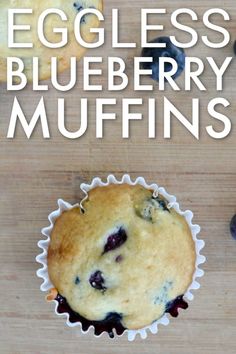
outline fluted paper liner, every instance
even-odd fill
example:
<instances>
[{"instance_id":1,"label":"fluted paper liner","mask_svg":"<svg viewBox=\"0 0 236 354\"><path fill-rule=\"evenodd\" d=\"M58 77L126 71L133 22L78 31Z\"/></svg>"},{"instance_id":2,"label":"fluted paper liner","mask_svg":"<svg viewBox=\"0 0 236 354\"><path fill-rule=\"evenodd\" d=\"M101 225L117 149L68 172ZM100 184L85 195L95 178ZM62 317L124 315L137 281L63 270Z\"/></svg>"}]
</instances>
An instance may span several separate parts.
<instances>
[{"instance_id":1,"label":"fluted paper liner","mask_svg":"<svg viewBox=\"0 0 236 354\"><path fill-rule=\"evenodd\" d=\"M42 234L47 238L38 242L38 246L44 251L36 257L36 261L43 266L37 271L37 276L43 279L43 282L40 288L44 292L49 290L54 287L49 278L47 267L47 252L50 240L50 235L55 221L63 211L79 206L83 209L83 202L88 196L88 192L95 187L100 186L106 186L109 184L122 184L124 183L132 185L139 184L148 189L152 189L154 191L153 195L161 194L169 202L168 207L174 208L180 215L184 216L191 230L193 239L195 243L196 255L195 273L194 273L192 282L184 295L185 298L192 301L194 297L192 291L200 288L200 284L195 279L204 275L204 271L198 267L199 265L205 262L206 258L199 253L204 248L205 242L197 238L197 235L200 231L200 226L192 223L193 214L190 210L182 211L180 208L175 196L167 193L164 187L159 187L156 183L148 184L143 177L139 177L134 181L131 180L130 176L125 174L119 182L114 175L109 175L106 182L104 182L98 177L94 178L90 184L82 183L80 187L85 194L84 199L78 204L72 205L61 199L58 200L58 209L49 214L48 218L50 223L48 227L42 229ZM158 326L161 324L167 326L169 323L169 316L165 313L162 317L147 327L137 330L125 330L122 336L126 333L129 341L133 341L138 333L143 339L147 337L148 331L154 334L158 332ZM55 307L55 314L62 316L66 316L66 322L69 327L79 326L82 332L82 333L86 333L94 328L91 326L87 331L83 331L80 322L72 323L69 320L69 314L65 313L61 314L57 313L58 302L54 299Z\"/></svg>"}]
</instances>

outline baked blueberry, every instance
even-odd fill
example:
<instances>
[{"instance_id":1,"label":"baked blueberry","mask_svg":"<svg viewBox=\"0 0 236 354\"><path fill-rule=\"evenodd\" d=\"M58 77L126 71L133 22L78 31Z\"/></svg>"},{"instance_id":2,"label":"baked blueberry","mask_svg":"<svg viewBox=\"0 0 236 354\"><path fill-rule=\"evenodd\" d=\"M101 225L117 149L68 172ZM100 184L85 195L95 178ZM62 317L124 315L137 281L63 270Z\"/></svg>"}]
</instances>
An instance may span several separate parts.
<instances>
[{"instance_id":1,"label":"baked blueberry","mask_svg":"<svg viewBox=\"0 0 236 354\"><path fill-rule=\"evenodd\" d=\"M236 213L231 220L230 225L230 231L233 238L236 239Z\"/></svg>"},{"instance_id":2,"label":"baked blueberry","mask_svg":"<svg viewBox=\"0 0 236 354\"><path fill-rule=\"evenodd\" d=\"M78 2L74 2L73 5L78 12L82 10L83 10L83 6Z\"/></svg>"},{"instance_id":3,"label":"baked blueberry","mask_svg":"<svg viewBox=\"0 0 236 354\"><path fill-rule=\"evenodd\" d=\"M79 1L75 2L74 1L73 5L77 12L79 12L83 10L84 8ZM81 23L86 23L86 16L84 15L81 19ZM91 6L88 8L96 8L92 6Z\"/></svg>"},{"instance_id":4,"label":"baked blueberry","mask_svg":"<svg viewBox=\"0 0 236 354\"><path fill-rule=\"evenodd\" d=\"M166 304L168 300L168 293L171 288L172 288L173 282L171 281L166 281L163 286L160 290L158 294L154 300L154 304Z\"/></svg>"},{"instance_id":5,"label":"baked blueberry","mask_svg":"<svg viewBox=\"0 0 236 354\"><path fill-rule=\"evenodd\" d=\"M99 290L103 291L103 292L107 290L108 289L104 286L105 280L104 280L102 272L99 270L98 270L90 276L89 281L91 286L96 289Z\"/></svg>"},{"instance_id":6,"label":"baked blueberry","mask_svg":"<svg viewBox=\"0 0 236 354\"><path fill-rule=\"evenodd\" d=\"M79 3L81 2L74 2L73 5L77 12L79 12L83 10L85 8ZM85 19L86 16L83 16L81 19L81 23L85 23L86 22Z\"/></svg>"},{"instance_id":7,"label":"baked blueberry","mask_svg":"<svg viewBox=\"0 0 236 354\"><path fill-rule=\"evenodd\" d=\"M75 279L75 283L77 286L80 282L80 279L77 275Z\"/></svg>"},{"instance_id":8,"label":"baked blueberry","mask_svg":"<svg viewBox=\"0 0 236 354\"><path fill-rule=\"evenodd\" d=\"M154 197L154 196L151 198L158 202L160 207L162 210L170 212L167 206L167 202L163 199L162 199L159 197Z\"/></svg>"},{"instance_id":9,"label":"baked blueberry","mask_svg":"<svg viewBox=\"0 0 236 354\"><path fill-rule=\"evenodd\" d=\"M122 255L118 255L115 259L116 262L119 263L123 260L123 256Z\"/></svg>"},{"instance_id":10,"label":"baked blueberry","mask_svg":"<svg viewBox=\"0 0 236 354\"><path fill-rule=\"evenodd\" d=\"M188 306L187 302L183 299L183 295L179 296L175 299L174 300L167 303L166 306L165 312L168 313L173 317L177 317L179 313L178 314L178 310L179 308L186 309L188 308Z\"/></svg>"},{"instance_id":11,"label":"baked blueberry","mask_svg":"<svg viewBox=\"0 0 236 354\"><path fill-rule=\"evenodd\" d=\"M168 208L167 209L167 204L165 200L160 198L161 197L153 197L143 201L141 204L136 206L136 211L137 215L144 219L153 223L154 223L158 220L160 215L159 215L161 211L166 211L170 212Z\"/></svg>"},{"instance_id":12,"label":"baked blueberry","mask_svg":"<svg viewBox=\"0 0 236 354\"><path fill-rule=\"evenodd\" d=\"M114 250L119 247L125 243L127 239L127 235L125 230L121 227L118 231L113 234L109 236L108 237L105 245L104 248L103 254L108 252Z\"/></svg>"},{"instance_id":13,"label":"baked blueberry","mask_svg":"<svg viewBox=\"0 0 236 354\"><path fill-rule=\"evenodd\" d=\"M152 74L151 76L153 80L159 81L159 63L160 57L164 57L173 58L177 62L178 66L178 71L172 76L174 80L181 74L184 69L185 65L185 53L183 49L176 46L172 43L169 37L160 37L148 42L151 43L165 43L167 47L163 48L143 48L141 56L144 57L152 57L154 62L146 62L142 63L142 69L152 69ZM165 63L164 67L166 72L170 72L173 66L169 63Z\"/></svg>"}]
</instances>

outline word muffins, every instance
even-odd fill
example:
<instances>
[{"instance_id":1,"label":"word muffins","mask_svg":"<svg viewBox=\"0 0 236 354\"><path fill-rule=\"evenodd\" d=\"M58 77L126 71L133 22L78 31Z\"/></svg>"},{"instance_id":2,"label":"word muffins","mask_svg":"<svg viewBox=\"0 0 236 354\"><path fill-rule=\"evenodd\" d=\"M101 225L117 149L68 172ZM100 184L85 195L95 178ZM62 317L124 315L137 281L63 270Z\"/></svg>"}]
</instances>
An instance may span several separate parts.
<instances>
[{"instance_id":1,"label":"word muffins","mask_svg":"<svg viewBox=\"0 0 236 354\"><path fill-rule=\"evenodd\" d=\"M126 330L131 333L152 325L159 320L165 318L167 312L176 318L179 308L187 309L188 305L184 296L192 285L196 271L198 253L191 227L184 216L177 212L163 195L138 183L133 185L128 183L109 183L105 185L98 185L88 191L87 197L82 203L71 208L66 205L51 219L50 238L46 242L48 248L46 258L48 278L47 288L50 292L47 298L57 302L57 313L66 313L70 324L80 323L84 331L93 325L96 336L106 331L113 338L115 332L120 335Z\"/></svg>"}]
</instances>

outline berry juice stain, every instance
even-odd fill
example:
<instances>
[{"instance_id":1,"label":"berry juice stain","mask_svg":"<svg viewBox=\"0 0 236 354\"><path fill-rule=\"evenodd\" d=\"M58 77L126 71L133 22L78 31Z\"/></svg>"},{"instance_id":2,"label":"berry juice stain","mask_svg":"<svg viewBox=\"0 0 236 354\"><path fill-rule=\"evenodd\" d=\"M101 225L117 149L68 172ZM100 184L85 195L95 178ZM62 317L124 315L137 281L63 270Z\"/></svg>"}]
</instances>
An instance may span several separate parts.
<instances>
[{"instance_id":1,"label":"berry juice stain","mask_svg":"<svg viewBox=\"0 0 236 354\"><path fill-rule=\"evenodd\" d=\"M68 313L70 322L73 323L80 322L82 326L83 331L87 331L91 325L93 326L95 335L98 336L104 332L107 332L110 338L114 338L115 334L114 333L114 329L119 336L127 329L121 325L122 315L115 313L108 313L105 319L101 321L92 321L88 320L76 312L72 310L67 301L64 297L59 294L55 299L58 303L57 312L61 314Z\"/></svg>"},{"instance_id":2,"label":"berry juice stain","mask_svg":"<svg viewBox=\"0 0 236 354\"><path fill-rule=\"evenodd\" d=\"M188 308L188 306L187 302L183 299L183 295L182 295L171 301L166 304L166 308L165 312L168 313L173 317L178 317L179 313L178 310L179 308L186 309Z\"/></svg>"}]
</instances>

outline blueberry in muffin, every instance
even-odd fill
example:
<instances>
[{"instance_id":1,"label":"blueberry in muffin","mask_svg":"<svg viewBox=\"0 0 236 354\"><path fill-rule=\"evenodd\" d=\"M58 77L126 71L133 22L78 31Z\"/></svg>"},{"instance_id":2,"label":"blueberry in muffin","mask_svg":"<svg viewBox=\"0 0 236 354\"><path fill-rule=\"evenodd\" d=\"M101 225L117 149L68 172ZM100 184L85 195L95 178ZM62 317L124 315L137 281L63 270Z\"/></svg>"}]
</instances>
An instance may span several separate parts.
<instances>
[{"instance_id":1,"label":"blueberry in muffin","mask_svg":"<svg viewBox=\"0 0 236 354\"><path fill-rule=\"evenodd\" d=\"M168 203L162 195L154 196L152 190L147 189L140 185L133 186L126 184L112 184L102 187L97 187L91 190L83 204L83 214L80 207L75 207L62 213L55 222L52 232L48 252L48 271L50 279L57 291L58 311L69 313L71 323L80 321L85 330L92 324L95 328L95 335L107 330L110 336L114 336L113 329L118 333L122 333L126 329L139 329L149 325L167 312L174 316L178 316L178 308L188 308L183 296L192 282L196 259L195 246L190 229L184 217L179 214L172 208L168 208Z\"/></svg>"},{"instance_id":2,"label":"blueberry in muffin","mask_svg":"<svg viewBox=\"0 0 236 354\"><path fill-rule=\"evenodd\" d=\"M83 3L81 1L77 1L73 3L73 5L77 12L79 12L85 9L87 7L84 7ZM86 15L81 18L81 23L86 23ZM96 8L93 6L89 6L89 8Z\"/></svg>"},{"instance_id":3,"label":"blueberry in muffin","mask_svg":"<svg viewBox=\"0 0 236 354\"><path fill-rule=\"evenodd\" d=\"M172 76L174 80L181 74L184 69L185 65L185 53L183 49L176 46L172 43L169 37L159 37L149 42L150 43L165 43L167 47L163 48L159 48L151 47L143 48L141 56L144 57L152 57L154 61L150 62L143 62L142 65L143 69L148 69L153 71L151 76L153 80L159 81L159 61L161 57L173 58L177 62L178 66L178 71ZM171 71L172 67L171 63L164 63L165 72Z\"/></svg>"}]
</instances>

